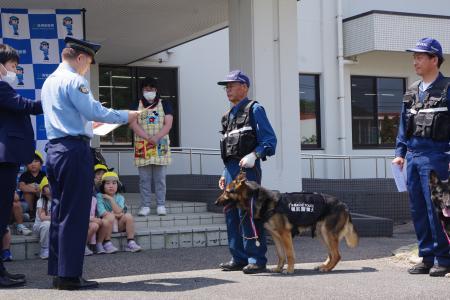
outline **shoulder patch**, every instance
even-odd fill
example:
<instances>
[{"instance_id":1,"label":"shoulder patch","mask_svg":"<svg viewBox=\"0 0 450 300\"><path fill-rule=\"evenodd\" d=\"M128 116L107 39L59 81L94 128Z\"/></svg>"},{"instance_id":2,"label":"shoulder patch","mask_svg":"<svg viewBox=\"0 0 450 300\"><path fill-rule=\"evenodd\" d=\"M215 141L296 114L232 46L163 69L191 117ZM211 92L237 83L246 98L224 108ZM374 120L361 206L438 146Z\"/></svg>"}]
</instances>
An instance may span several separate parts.
<instances>
[{"instance_id":1,"label":"shoulder patch","mask_svg":"<svg viewBox=\"0 0 450 300\"><path fill-rule=\"evenodd\" d=\"M88 94L89 93L89 89L84 85L80 85L78 89L79 89L79 91L85 94Z\"/></svg>"}]
</instances>

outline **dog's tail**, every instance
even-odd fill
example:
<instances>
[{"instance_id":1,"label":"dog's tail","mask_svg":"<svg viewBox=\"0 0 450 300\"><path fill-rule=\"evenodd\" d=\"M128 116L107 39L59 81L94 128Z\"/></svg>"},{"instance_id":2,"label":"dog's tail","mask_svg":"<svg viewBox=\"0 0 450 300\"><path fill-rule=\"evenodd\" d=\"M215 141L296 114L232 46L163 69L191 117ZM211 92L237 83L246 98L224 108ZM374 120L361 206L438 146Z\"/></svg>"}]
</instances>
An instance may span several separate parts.
<instances>
[{"instance_id":1,"label":"dog's tail","mask_svg":"<svg viewBox=\"0 0 450 300\"><path fill-rule=\"evenodd\" d=\"M344 235L346 242L349 247L354 248L358 245L359 241L359 237L355 229L351 219L351 216L349 215L347 222L345 226L345 235Z\"/></svg>"}]
</instances>

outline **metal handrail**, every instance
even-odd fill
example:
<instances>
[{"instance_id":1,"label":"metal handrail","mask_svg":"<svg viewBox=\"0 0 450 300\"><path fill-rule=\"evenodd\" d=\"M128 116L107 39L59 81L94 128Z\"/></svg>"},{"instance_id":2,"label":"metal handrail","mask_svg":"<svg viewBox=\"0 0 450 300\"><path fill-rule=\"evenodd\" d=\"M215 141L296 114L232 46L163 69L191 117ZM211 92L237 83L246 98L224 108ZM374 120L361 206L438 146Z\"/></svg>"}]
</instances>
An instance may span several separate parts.
<instances>
[{"instance_id":1,"label":"metal handrail","mask_svg":"<svg viewBox=\"0 0 450 300\"><path fill-rule=\"evenodd\" d=\"M325 154L321 154L301 153L301 159L309 160L310 177L315 179L315 162L317 159L332 160L343 160L343 176L345 180L347 177L347 171L348 173L348 178L351 179L352 177L352 161L356 160L365 159L375 159L375 177L379 178L378 162L379 158L383 160L384 172L384 177L382 178L387 178L387 166L386 162L395 158L391 155L345 155ZM347 168L347 160L348 162L348 171Z\"/></svg>"},{"instance_id":2,"label":"metal handrail","mask_svg":"<svg viewBox=\"0 0 450 300\"><path fill-rule=\"evenodd\" d=\"M309 153L301 152L300 155L301 159L309 161L309 173L310 178L315 178L316 169L316 160L343 160L343 179L352 178L352 162L363 159L371 159L375 160L375 170L376 178L379 178L380 171L378 167L378 161L381 160L384 162L383 173L383 178L387 178L388 171L386 162L393 159L394 157L390 155L349 155L313 153ZM193 160L194 156L199 156L199 174L203 175L203 156L220 156L220 149L212 148L190 147L171 147L172 154L181 154L189 156L189 173L193 175ZM100 148L100 152L116 152L118 161L118 172L120 172L120 167L121 153L126 152L132 152L133 148L109 148Z\"/></svg>"}]
</instances>

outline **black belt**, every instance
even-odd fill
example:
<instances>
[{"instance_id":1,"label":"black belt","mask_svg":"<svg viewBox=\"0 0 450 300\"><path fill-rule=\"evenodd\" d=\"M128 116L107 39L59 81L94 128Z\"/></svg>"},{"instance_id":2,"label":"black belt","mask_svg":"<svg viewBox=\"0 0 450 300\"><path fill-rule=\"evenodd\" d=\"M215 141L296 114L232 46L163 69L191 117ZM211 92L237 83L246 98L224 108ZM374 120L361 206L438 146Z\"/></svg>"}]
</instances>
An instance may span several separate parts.
<instances>
[{"instance_id":1,"label":"black belt","mask_svg":"<svg viewBox=\"0 0 450 300\"><path fill-rule=\"evenodd\" d=\"M83 135L71 136L70 135L68 136L62 137L54 139L52 139L48 142L53 143L57 143L66 140L78 140L86 142L90 142L91 138L87 136Z\"/></svg>"}]
</instances>

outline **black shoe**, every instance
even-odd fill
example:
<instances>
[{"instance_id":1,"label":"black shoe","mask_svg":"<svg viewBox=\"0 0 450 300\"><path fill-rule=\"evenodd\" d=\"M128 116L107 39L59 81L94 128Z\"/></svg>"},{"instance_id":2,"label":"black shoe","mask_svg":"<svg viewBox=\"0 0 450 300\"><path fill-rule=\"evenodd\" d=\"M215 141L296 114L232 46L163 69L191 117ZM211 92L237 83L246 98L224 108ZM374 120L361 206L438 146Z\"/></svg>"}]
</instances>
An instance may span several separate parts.
<instances>
[{"instance_id":1,"label":"black shoe","mask_svg":"<svg viewBox=\"0 0 450 300\"><path fill-rule=\"evenodd\" d=\"M53 286L55 289L62 290L72 290L87 289L94 288L98 287L98 282L94 281L88 281L80 277L69 278L67 277L54 277L53 282Z\"/></svg>"},{"instance_id":2,"label":"black shoe","mask_svg":"<svg viewBox=\"0 0 450 300\"><path fill-rule=\"evenodd\" d=\"M228 262L222 263L218 266L224 271L238 271L242 270L245 266L244 264L240 264L233 262L235 261L230 261Z\"/></svg>"},{"instance_id":3,"label":"black shoe","mask_svg":"<svg viewBox=\"0 0 450 300\"><path fill-rule=\"evenodd\" d=\"M443 266L435 265L430 269L429 274L430 276L435 277L443 277L448 273L450 273L450 266L445 267Z\"/></svg>"},{"instance_id":4,"label":"black shoe","mask_svg":"<svg viewBox=\"0 0 450 300\"><path fill-rule=\"evenodd\" d=\"M14 280L4 275L0 275L0 288L8 288L12 287L21 286L25 284L27 282L23 279Z\"/></svg>"},{"instance_id":5,"label":"black shoe","mask_svg":"<svg viewBox=\"0 0 450 300\"><path fill-rule=\"evenodd\" d=\"M266 266L264 265L249 264L243 268L243 272L246 274L252 274L263 273L267 271Z\"/></svg>"},{"instance_id":6,"label":"black shoe","mask_svg":"<svg viewBox=\"0 0 450 300\"><path fill-rule=\"evenodd\" d=\"M5 270L4 272L4 276L5 276L13 280L16 280L25 279L25 275L23 274L12 274Z\"/></svg>"},{"instance_id":7,"label":"black shoe","mask_svg":"<svg viewBox=\"0 0 450 300\"><path fill-rule=\"evenodd\" d=\"M428 264L421 262L408 269L408 273L411 274L429 274L430 270L433 266L432 264Z\"/></svg>"}]
</instances>

